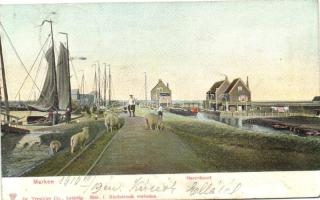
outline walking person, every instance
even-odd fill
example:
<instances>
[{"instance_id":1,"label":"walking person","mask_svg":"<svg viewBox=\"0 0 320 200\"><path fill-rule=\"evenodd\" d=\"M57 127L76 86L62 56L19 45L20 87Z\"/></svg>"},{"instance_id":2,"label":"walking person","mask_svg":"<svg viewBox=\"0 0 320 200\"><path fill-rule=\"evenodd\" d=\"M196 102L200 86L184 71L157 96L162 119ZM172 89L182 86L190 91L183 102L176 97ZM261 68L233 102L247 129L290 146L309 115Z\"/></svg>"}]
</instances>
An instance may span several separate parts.
<instances>
[{"instance_id":1,"label":"walking person","mask_svg":"<svg viewBox=\"0 0 320 200\"><path fill-rule=\"evenodd\" d=\"M132 93L130 96L129 94L128 109L130 118L131 116L135 117L135 108L136 100L133 96ZM133 115L130 114L132 113Z\"/></svg>"},{"instance_id":2,"label":"walking person","mask_svg":"<svg viewBox=\"0 0 320 200\"><path fill-rule=\"evenodd\" d=\"M157 111L158 111L158 114L161 119L163 118L163 107L160 105Z\"/></svg>"}]
</instances>

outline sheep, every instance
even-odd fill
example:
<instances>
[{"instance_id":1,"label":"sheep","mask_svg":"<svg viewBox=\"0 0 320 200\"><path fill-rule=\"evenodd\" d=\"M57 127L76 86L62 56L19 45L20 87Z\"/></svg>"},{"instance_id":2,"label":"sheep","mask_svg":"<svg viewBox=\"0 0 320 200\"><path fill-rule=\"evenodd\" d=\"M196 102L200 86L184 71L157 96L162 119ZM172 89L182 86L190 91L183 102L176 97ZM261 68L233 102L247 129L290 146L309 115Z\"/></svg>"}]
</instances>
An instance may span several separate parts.
<instances>
[{"instance_id":1,"label":"sheep","mask_svg":"<svg viewBox=\"0 0 320 200\"><path fill-rule=\"evenodd\" d=\"M158 122L157 127L158 132L159 131L163 131L164 129L164 124L161 118Z\"/></svg>"},{"instance_id":2,"label":"sheep","mask_svg":"<svg viewBox=\"0 0 320 200\"><path fill-rule=\"evenodd\" d=\"M89 136L89 127L84 127L81 132L78 133L72 136L70 140L71 152L72 155L75 149L79 144L80 148L82 148L86 145L85 144L89 138L90 134Z\"/></svg>"},{"instance_id":3,"label":"sheep","mask_svg":"<svg viewBox=\"0 0 320 200\"><path fill-rule=\"evenodd\" d=\"M151 128L149 129L154 130L156 127L159 131L160 130L159 128L163 129L163 124L162 119L159 117L160 116L154 113L149 113L145 115L145 125L146 129Z\"/></svg>"},{"instance_id":4,"label":"sheep","mask_svg":"<svg viewBox=\"0 0 320 200\"><path fill-rule=\"evenodd\" d=\"M50 152L49 153L53 155L53 154L58 152L60 150L61 146L61 142L57 140L54 140L50 142Z\"/></svg>"},{"instance_id":5,"label":"sheep","mask_svg":"<svg viewBox=\"0 0 320 200\"><path fill-rule=\"evenodd\" d=\"M116 128L118 129L121 128L121 123L120 118L117 114L112 112L107 112L109 113L105 113L105 126L109 132L109 130L110 129L111 133L115 127Z\"/></svg>"}]
</instances>

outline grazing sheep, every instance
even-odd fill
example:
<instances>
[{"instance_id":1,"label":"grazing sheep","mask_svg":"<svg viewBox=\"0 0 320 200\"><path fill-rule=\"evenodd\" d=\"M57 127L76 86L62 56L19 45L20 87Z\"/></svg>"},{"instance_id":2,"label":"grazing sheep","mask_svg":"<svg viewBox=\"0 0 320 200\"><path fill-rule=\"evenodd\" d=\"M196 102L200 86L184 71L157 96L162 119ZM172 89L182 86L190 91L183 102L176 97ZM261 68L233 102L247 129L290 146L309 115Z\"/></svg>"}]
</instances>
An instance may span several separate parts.
<instances>
[{"instance_id":1,"label":"grazing sheep","mask_svg":"<svg viewBox=\"0 0 320 200\"><path fill-rule=\"evenodd\" d=\"M145 126L148 130L149 127L151 130L157 129L156 128L158 129L163 126L162 119L159 117L160 116L154 113L149 113L145 115ZM162 126L159 126L160 125Z\"/></svg>"},{"instance_id":2,"label":"grazing sheep","mask_svg":"<svg viewBox=\"0 0 320 200\"><path fill-rule=\"evenodd\" d=\"M52 154L53 156L53 154L58 152L60 150L61 146L61 145L60 141L56 140L54 140L50 142L50 154Z\"/></svg>"},{"instance_id":3,"label":"grazing sheep","mask_svg":"<svg viewBox=\"0 0 320 200\"><path fill-rule=\"evenodd\" d=\"M78 133L72 136L70 140L71 152L72 155L75 149L79 144L80 148L82 148L86 145L85 144L89 138L89 127L84 127L81 132Z\"/></svg>"},{"instance_id":4,"label":"grazing sheep","mask_svg":"<svg viewBox=\"0 0 320 200\"><path fill-rule=\"evenodd\" d=\"M110 129L111 133L114 129L114 128L118 129L121 128L121 121L119 116L118 115L118 114L111 112L107 112L109 113L105 113L105 126L109 132Z\"/></svg>"},{"instance_id":5,"label":"grazing sheep","mask_svg":"<svg viewBox=\"0 0 320 200\"><path fill-rule=\"evenodd\" d=\"M161 119L158 121L157 128L158 131L163 131L164 129L164 124L162 120Z\"/></svg>"}]
</instances>

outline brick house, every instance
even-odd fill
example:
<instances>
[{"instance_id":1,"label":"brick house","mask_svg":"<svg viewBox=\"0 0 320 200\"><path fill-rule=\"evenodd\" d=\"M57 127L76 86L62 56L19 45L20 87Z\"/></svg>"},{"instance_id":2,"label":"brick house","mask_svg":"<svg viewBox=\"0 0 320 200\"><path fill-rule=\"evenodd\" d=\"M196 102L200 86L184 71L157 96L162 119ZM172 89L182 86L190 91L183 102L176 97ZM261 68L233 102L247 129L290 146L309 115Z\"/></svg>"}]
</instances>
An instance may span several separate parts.
<instances>
[{"instance_id":1,"label":"brick house","mask_svg":"<svg viewBox=\"0 0 320 200\"><path fill-rule=\"evenodd\" d=\"M168 83L166 84L160 79L159 79L157 84L156 85L151 91L151 100L154 102L160 103L159 104L164 106L168 106L172 104L172 93Z\"/></svg>"},{"instance_id":2,"label":"brick house","mask_svg":"<svg viewBox=\"0 0 320 200\"><path fill-rule=\"evenodd\" d=\"M236 78L238 79L234 79L228 87L225 92L229 105L229 107L233 107L234 110L239 110L239 111L243 110L247 110L249 105L251 102L251 92L249 88L248 77L247 79L247 83L244 83L241 78Z\"/></svg>"},{"instance_id":3,"label":"brick house","mask_svg":"<svg viewBox=\"0 0 320 200\"><path fill-rule=\"evenodd\" d=\"M251 92L249 88L248 76L246 81L248 82L244 83L241 78L237 78L232 81L231 84L226 76L225 80L224 80L216 82L215 82L208 92L206 94L206 99L204 102L204 107L209 109L220 110L247 110L249 105L251 102Z\"/></svg>"},{"instance_id":4,"label":"brick house","mask_svg":"<svg viewBox=\"0 0 320 200\"><path fill-rule=\"evenodd\" d=\"M222 100L223 102L225 99L225 91L228 87L230 84L230 83L227 77L225 77L225 80L219 81L213 84L212 86L206 94L207 107L210 108L218 109L218 106L222 104Z\"/></svg>"}]
</instances>

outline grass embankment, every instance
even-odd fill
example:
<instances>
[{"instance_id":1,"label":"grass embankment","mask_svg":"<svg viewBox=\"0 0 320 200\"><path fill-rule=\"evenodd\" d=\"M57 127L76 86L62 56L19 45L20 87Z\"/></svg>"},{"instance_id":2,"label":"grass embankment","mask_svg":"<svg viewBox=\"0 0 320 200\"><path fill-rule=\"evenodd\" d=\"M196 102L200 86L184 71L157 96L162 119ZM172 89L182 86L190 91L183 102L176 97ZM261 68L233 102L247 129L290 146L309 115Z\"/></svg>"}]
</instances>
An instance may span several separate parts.
<instances>
[{"instance_id":1,"label":"grass embankment","mask_svg":"<svg viewBox=\"0 0 320 200\"><path fill-rule=\"evenodd\" d=\"M206 170L211 172L218 171L263 171L286 170L320 170L320 139L313 137L300 137L291 135L279 134L266 134L256 133L235 128L226 125L207 122L201 122L195 119L179 116L169 113L165 113L164 118L165 126L170 129L177 135L187 144L188 144L202 161L207 164L208 168ZM142 115L149 111L143 110L138 113Z\"/></svg>"},{"instance_id":2,"label":"grass embankment","mask_svg":"<svg viewBox=\"0 0 320 200\"><path fill-rule=\"evenodd\" d=\"M59 175L84 175L87 170L89 169L92 164L97 158L99 154L114 135L118 131L115 131L111 133L106 132L98 138L96 142L89 147L86 151L67 168ZM57 153L54 157L50 159L46 162L38 166L29 172L23 176L53 176L75 156L76 156L79 150L75 154L71 155L70 148L67 148L62 151Z\"/></svg>"}]
</instances>

